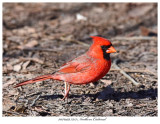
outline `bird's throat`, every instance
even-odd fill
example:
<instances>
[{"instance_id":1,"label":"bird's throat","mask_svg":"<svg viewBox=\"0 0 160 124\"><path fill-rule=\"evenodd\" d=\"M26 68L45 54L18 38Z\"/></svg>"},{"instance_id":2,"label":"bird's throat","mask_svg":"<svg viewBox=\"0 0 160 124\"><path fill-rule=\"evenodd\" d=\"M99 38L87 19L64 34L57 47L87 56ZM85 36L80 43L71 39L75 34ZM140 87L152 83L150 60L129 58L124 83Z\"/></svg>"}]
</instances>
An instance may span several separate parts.
<instances>
[{"instance_id":1,"label":"bird's throat","mask_svg":"<svg viewBox=\"0 0 160 124\"><path fill-rule=\"evenodd\" d=\"M110 53L106 53L106 50L111 46L101 46L103 53L103 57L104 59L109 61L110 59Z\"/></svg>"}]
</instances>

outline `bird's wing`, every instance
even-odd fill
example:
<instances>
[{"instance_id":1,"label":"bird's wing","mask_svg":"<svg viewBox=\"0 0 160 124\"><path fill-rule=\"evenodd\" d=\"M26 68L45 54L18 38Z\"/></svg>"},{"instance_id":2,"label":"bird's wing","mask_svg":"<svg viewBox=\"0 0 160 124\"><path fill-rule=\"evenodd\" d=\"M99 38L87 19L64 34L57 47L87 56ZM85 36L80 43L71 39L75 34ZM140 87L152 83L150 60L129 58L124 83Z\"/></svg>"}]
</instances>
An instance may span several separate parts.
<instances>
[{"instance_id":1,"label":"bird's wing","mask_svg":"<svg viewBox=\"0 0 160 124\"><path fill-rule=\"evenodd\" d=\"M79 57L72 60L66 63L62 66L60 68L58 71L58 72L63 73L74 73L84 71L89 68L90 68L90 66L92 62L92 58L88 56L85 54L80 56Z\"/></svg>"}]
</instances>

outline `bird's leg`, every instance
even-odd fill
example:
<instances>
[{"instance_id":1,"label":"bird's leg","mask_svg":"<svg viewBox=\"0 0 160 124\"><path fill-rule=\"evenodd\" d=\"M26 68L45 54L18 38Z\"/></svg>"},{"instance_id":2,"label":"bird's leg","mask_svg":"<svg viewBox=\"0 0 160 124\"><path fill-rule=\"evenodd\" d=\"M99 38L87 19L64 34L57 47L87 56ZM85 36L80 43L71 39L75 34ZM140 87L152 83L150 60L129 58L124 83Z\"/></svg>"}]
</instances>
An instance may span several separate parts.
<instances>
[{"instance_id":1,"label":"bird's leg","mask_svg":"<svg viewBox=\"0 0 160 124\"><path fill-rule=\"evenodd\" d=\"M70 84L66 83L68 82L63 82L65 83L65 93L63 93L64 96L62 100L65 100L66 96L67 98L69 93L70 88Z\"/></svg>"},{"instance_id":2,"label":"bird's leg","mask_svg":"<svg viewBox=\"0 0 160 124\"><path fill-rule=\"evenodd\" d=\"M68 86L67 82L63 82L65 83L65 95L67 91L67 86Z\"/></svg>"},{"instance_id":3,"label":"bird's leg","mask_svg":"<svg viewBox=\"0 0 160 124\"><path fill-rule=\"evenodd\" d=\"M64 90L64 94L62 90L61 92L63 96L65 96L67 88L67 82L64 82L64 86L66 87L61 89Z\"/></svg>"}]
</instances>

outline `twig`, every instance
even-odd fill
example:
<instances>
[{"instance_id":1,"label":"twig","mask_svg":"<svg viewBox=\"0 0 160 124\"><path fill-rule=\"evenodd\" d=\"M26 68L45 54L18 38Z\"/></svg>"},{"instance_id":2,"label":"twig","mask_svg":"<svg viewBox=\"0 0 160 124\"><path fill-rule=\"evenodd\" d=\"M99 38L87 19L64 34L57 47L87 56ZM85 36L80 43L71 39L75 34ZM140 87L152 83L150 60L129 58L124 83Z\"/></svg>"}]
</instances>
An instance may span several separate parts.
<instances>
[{"instance_id":1,"label":"twig","mask_svg":"<svg viewBox=\"0 0 160 124\"><path fill-rule=\"evenodd\" d=\"M157 37L150 37L144 36L141 36L137 37L116 37L110 40L127 40L125 41L130 40L157 40Z\"/></svg>"},{"instance_id":2,"label":"twig","mask_svg":"<svg viewBox=\"0 0 160 124\"><path fill-rule=\"evenodd\" d=\"M16 83L16 79L12 79L7 82L3 84L3 88L5 88L9 86L10 85L14 85L12 84Z\"/></svg>"},{"instance_id":3,"label":"twig","mask_svg":"<svg viewBox=\"0 0 160 124\"><path fill-rule=\"evenodd\" d=\"M22 50L27 51L37 51L50 52L57 52L57 50L50 49L38 48L25 48Z\"/></svg>"},{"instance_id":4,"label":"twig","mask_svg":"<svg viewBox=\"0 0 160 124\"><path fill-rule=\"evenodd\" d=\"M113 63L116 69L120 70L121 75L122 74L127 78L135 85L137 86L141 84L137 82L125 72L124 73L124 69L123 71L119 66L118 68L117 61L119 60L116 59Z\"/></svg>"},{"instance_id":5,"label":"twig","mask_svg":"<svg viewBox=\"0 0 160 124\"><path fill-rule=\"evenodd\" d=\"M30 106L33 106L37 100L38 100L41 95L38 95L36 98L36 100L35 98Z\"/></svg>"},{"instance_id":6,"label":"twig","mask_svg":"<svg viewBox=\"0 0 160 124\"><path fill-rule=\"evenodd\" d=\"M33 97L31 96L42 94L39 92L35 92L37 93L32 93L25 96L27 97Z\"/></svg>"},{"instance_id":7,"label":"twig","mask_svg":"<svg viewBox=\"0 0 160 124\"><path fill-rule=\"evenodd\" d=\"M8 111L3 111L3 112L12 114L19 115L23 115L17 112Z\"/></svg>"},{"instance_id":8,"label":"twig","mask_svg":"<svg viewBox=\"0 0 160 124\"><path fill-rule=\"evenodd\" d=\"M143 116L147 116L152 114L152 116L155 112L156 111L152 111L150 112L149 112L143 115Z\"/></svg>"},{"instance_id":9,"label":"twig","mask_svg":"<svg viewBox=\"0 0 160 124\"><path fill-rule=\"evenodd\" d=\"M67 38L61 37L59 38L63 41L74 42L80 44L84 46L89 47L90 45L80 41L76 40L72 38L72 35L68 36Z\"/></svg>"},{"instance_id":10,"label":"twig","mask_svg":"<svg viewBox=\"0 0 160 124\"><path fill-rule=\"evenodd\" d=\"M41 60L37 58L22 58L24 57L20 58L20 61L32 61L42 64L43 64L45 63Z\"/></svg>"},{"instance_id":11,"label":"twig","mask_svg":"<svg viewBox=\"0 0 160 124\"><path fill-rule=\"evenodd\" d=\"M89 47L90 45L80 41L75 40L71 40L71 42L74 42L80 44L84 46Z\"/></svg>"},{"instance_id":12,"label":"twig","mask_svg":"<svg viewBox=\"0 0 160 124\"><path fill-rule=\"evenodd\" d=\"M78 114L88 112L88 110L86 110L82 111L84 110L76 112L71 113L71 116L75 115L73 114Z\"/></svg>"},{"instance_id":13,"label":"twig","mask_svg":"<svg viewBox=\"0 0 160 124\"><path fill-rule=\"evenodd\" d=\"M18 59L14 62L10 63L12 66L22 62L25 61L32 61L42 64L43 64L45 63L41 60L37 58L28 58L30 57L26 58L22 57Z\"/></svg>"},{"instance_id":14,"label":"twig","mask_svg":"<svg viewBox=\"0 0 160 124\"><path fill-rule=\"evenodd\" d=\"M145 69L146 70L130 70L124 69L125 72L132 73L149 73L153 75L158 76L156 74L150 71ZM120 69L115 69L111 68L110 71L120 71Z\"/></svg>"}]
</instances>

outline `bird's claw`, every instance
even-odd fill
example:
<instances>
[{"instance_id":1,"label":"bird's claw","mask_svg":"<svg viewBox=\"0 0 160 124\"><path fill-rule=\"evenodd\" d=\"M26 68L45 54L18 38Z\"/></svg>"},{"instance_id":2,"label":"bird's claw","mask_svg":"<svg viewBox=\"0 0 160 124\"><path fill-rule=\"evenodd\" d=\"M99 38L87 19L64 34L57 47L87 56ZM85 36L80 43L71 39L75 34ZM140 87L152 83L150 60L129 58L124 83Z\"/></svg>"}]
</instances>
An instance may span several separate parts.
<instances>
[{"instance_id":1,"label":"bird's claw","mask_svg":"<svg viewBox=\"0 0 160 124\"><path fill-rule=\"evenodd\" d=\"M65 100L65 98L68 98L69 90L70 90L70 86L66 81L65 84L65 93L64 93L61 91L64 97L60 100ZM68 85L68 90L67 88Z\"/></svg>"}]
</instances>

